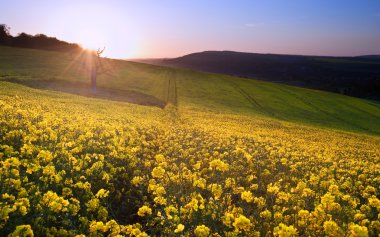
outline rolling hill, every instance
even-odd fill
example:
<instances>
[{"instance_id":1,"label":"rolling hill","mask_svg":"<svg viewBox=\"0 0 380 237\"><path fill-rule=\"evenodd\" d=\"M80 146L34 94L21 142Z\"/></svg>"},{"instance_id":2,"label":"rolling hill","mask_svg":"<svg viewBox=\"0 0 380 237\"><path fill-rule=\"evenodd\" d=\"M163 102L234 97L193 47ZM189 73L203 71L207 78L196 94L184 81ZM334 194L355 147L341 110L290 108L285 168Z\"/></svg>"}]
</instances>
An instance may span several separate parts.
<instances>
[{"instance_id":1,"label":"rolling hill","mask_svg":"<svg viewBox=\"0 0 380 237\"><path fill-rule=\"evenodd\" d=\"M112 68L111 74L99 76L98 82L99 88L118 89L124 90L126 94L132 91L154 97L163 103L171 103L177 105L178 111L184 114L190 111L210 111L214 113L222 113L243 115L254 118L258 117L276 121L283 121L370 134L380 134L380 107L378 103L337 94L307 89L250 79L207 73L184 69L176 69L119 60L104 59ZM89 81L85 71L80 68L80 63L76 63L72 56L68 54L27 49L1 47L0 56L0 79L9 81L14 79L18 82L23 81L30 85L30 81L68 81L81 83L85 85Z\"/></svg>"},{"instance_id":2,"label":"rolling hill","mask_svg":"<svg viewBox=\"0 0 380 237\"><path fill-rule=\"evenodd\" d=\"M324 90L352 96L370 99L380 100L380 61L378 56L374 55L354 57L332 57L310 56L286 55L266 54L246 53L227 51L204 51L206 52L195 53L176 58L171 59L149 60L143 61L148 63L185 68L242 77L257 79L309 88Z\"/></svg>"}]
</instances>

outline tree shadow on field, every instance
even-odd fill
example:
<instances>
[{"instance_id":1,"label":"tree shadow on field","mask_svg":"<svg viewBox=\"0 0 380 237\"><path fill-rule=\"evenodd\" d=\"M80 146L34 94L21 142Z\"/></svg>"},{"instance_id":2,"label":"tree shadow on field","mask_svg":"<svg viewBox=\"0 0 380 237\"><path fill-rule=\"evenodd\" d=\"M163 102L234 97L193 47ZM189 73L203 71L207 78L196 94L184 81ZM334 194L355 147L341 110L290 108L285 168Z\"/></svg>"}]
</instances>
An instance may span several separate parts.
<instances>
[{"instance_id":1,"label":"tree shadow on field","mask_svg":"<svg viewBox=\"0 0 380 237\"><path fill-rule=\"evenodd\" d=\"M163 101L153 96L149 95L143 93L130 90L124 90L104 88L98 87L96 94L93 94L90 85L82 82L74 82L59 80L25 80L13 79L8 78L0 80L3 81L24 85L32 88L64 92L77 95L89 97L109 100L126 102L136 104L148 106L153 106L163 108L166 106L166 102Z\"/></svg>"}]
</instances>

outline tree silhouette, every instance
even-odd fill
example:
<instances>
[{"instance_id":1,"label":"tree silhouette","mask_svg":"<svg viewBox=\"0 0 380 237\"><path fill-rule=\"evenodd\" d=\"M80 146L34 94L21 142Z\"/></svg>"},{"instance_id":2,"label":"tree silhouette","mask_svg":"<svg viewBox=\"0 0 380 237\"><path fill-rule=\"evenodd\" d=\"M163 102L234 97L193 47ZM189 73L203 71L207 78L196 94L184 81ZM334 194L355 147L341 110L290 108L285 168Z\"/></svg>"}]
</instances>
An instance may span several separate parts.
<instances>
[{"instance_id":1,"label":"tree silhouette","mask_svg":"<svg viewBox=\"0 0 380 237\"><path fill-rule=\"evenodd\" d=\"M0 45L9 45L11 40L11 36L9 30L11 29L5 24L0 24Z\"/></svg>"},{"instance_id":2,"label":"tree silhouette","mask_svg":"<svg viewBox=\"0 0 380 237\"><path fill-rule=\"evenodd\" d=\"M98 49L97 51L93 51L91 54L92 59L90 60L92 61L91 66L91 72L90 70L91 76L91 82L92 92L95 94L97 91L96 81L98 76L96 75L104 73L101 71L105 69L104 68L103 66L100 58L102 53L104 52L105 48L101 49L103 50Z\"/></svg>"},{"instance_id":3,"label":"tree silhouette","mask_svg":"<svg viewBox=\"0 0 380 237\"><path fill-rule=\"evenodd\" d=\"M101 59L101 54L105 51L105 47L102 49L87 51L86 54L85 59L82 63L83 68L87 71L88 71L90 76L92 93L95 94L97 93L97 77L100 75L104 74L109 73L110 69L109 64L107 68L104 64L104 60Z\"/></svg>"},{"instance_id":4,"label":"tree silhouette","mask_svg":"<svg viewBox=\"0 0 380 237\"><path fill-rule=\"evenodd\" d=\"M50 37L46 35L42 34L31 35L23 32L14 37L10 33L10 28L5 24L0 24L0 45L3 45L15 47L29 48L56 51L64 52L73 51L80 51L81 47L78 44L65 42L58 39L54 37Z\"/></svg>"}]
</instances>

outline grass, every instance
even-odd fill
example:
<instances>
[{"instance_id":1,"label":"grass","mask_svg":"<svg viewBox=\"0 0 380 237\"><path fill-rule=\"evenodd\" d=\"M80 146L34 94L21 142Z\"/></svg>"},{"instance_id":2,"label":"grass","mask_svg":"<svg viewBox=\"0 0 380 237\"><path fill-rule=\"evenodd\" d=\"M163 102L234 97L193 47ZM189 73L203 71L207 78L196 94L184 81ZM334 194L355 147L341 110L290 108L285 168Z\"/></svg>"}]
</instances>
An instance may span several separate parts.
<instances>
[{"instance_id":1,"label":"grass","mask_svg":"<svg viewBox=\"0 0 380 237\"><path fill-rule=\"evenodd\" d=\"M108 60L113 69L111 75L103 75L99 77L98 82L99 87L105 88L130 90L140 92L177 105L178 115L190 120L193 113L197 112L213 114L221 114L233 116L244 116L253 122L259 119L267 120L276 123L288 122L302 125L375 135L380 135L380 105L373 102L332 93L318 91L259 81L183 69L169 68L119 60ZM37 80L58 80L77 81L89 83L88 76L73 59L69 54L36 50L0 47L0 79Z\"/></svg>"}]
</instances>

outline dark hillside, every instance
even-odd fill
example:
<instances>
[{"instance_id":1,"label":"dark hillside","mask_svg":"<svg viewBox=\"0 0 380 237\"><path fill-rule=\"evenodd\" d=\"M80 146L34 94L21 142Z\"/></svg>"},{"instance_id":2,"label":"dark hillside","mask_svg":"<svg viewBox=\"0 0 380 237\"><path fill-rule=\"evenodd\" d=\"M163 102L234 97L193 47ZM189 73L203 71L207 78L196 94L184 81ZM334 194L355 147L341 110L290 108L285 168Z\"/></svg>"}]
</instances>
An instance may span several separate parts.
<instances>
[{"instance_id":1,"label":"dark hillside","mask_svg":"<svg viewBox=\"0 0 380 237\"><path fill-rule=\"evenodd\" d=\"M165 59L146 62L170 66L181 67L204 71L263 80L316 89L324 90L352 96L375 100L380 100L380 57L376 55L372 55L359 57L331 57L309 56L286 55L266 54L246 53L227 51L205 51L207 52L196 53L173 59Z\"/></svg>"}]
</instances>

